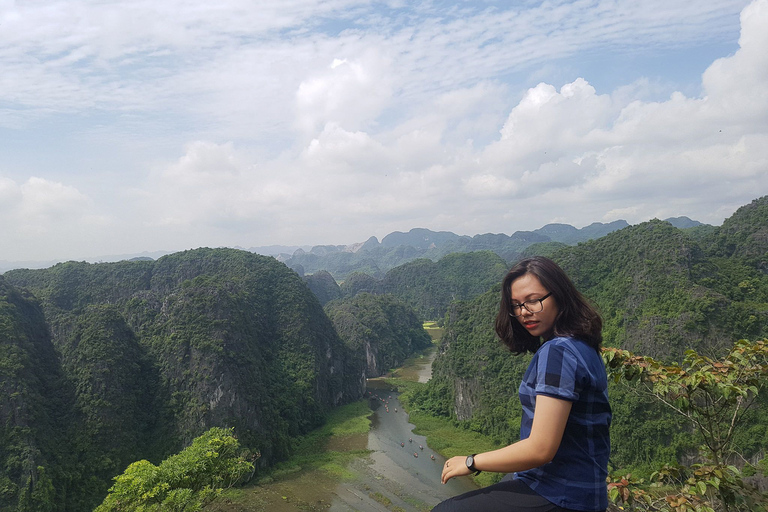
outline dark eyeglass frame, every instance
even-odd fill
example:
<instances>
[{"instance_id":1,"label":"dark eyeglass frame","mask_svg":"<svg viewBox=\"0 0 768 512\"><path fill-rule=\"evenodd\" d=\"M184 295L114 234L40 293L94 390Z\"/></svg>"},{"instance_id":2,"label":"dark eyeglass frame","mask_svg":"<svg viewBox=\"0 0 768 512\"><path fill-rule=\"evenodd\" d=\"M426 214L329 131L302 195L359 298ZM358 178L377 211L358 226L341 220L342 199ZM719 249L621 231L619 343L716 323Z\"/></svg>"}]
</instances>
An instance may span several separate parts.
<instances>
[{"instance_id":1,"label":"dark eyeglass frame","mask_svg":"<svg viewBox=\"0 0 768 512\"><path fill-rule=\"evenodd\" d=\"M519 304L513 304L511 307L513 312L514 311L519 309L519 313L515 314L512 312L507 313L514 318L521 316L524 308L530 313L537 313L543 311L543 301L552 295L552 291L544 296L538 299L529 300ZM534 311L528 306L534 307L533 305L538 302L540 309Z\"/></svg>"}]
</instances>

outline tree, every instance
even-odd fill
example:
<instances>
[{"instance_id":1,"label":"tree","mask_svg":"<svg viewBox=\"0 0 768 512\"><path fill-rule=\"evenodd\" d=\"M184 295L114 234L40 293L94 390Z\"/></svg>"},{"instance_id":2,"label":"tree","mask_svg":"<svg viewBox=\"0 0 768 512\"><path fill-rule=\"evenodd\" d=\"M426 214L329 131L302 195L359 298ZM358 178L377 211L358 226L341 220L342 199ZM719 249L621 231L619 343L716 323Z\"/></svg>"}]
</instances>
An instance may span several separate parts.
<instances>
[{"instance_id":1,"label":"tree","mask_svg":"<svg viewBox=\"0 0 768 512\"><path fill-rule=\"evenodd\" d=\"M761 389L768 380L768 340L754 341L738 340L724 358L716 360L700 355L691 349L687 351L682 364L662 364L649 357L637 356L627 351L614 348L604 348L603 354L609 373L617 382L623 380L636 383L653 397L688 420L703 443L701 457L704 462L687 468L680 466L665 466L655 474L656 480L682 483L679 494L664 496L665 506L661 506L642 490L633 486L630 477L611 484L611 495L614 500L632 504L641 499L649 506L649 510L671 510L684 511L715 510L716 506L729 510L765 510L754 490L746 486L738 469L732 464L737 454L733 446L735 435L744 424L745 415L752 407Z\"/></svg>"},{"instance_id":2,"label":"tree","mask_svg":"<svg viewBox=\"0 0 768 512\"><path fill-rule=\"evenodd\" d=\"M130 465L122 475L117 476L104 502L96 508L96 512L139 511L180 511L191 512L200 510L218 496L224 488L229 488L238 482L243 476L252 472L254 468L253 461L259 455L248 457L239 454L239 444L232 430L214 427L194 440L191 445L178 454L171 456L157 466L145 460L137 461Z\"/></svg>"}]
</instances>

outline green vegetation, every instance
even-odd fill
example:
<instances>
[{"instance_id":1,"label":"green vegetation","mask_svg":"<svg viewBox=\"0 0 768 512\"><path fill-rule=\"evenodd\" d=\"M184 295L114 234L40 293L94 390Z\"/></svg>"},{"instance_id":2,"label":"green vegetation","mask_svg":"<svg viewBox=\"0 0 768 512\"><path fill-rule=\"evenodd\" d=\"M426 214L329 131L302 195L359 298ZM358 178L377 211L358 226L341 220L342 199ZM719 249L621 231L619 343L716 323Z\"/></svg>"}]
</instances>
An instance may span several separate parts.
<instances>
[{"instance_id":1,"label":"green vegetation","mask_svg":"<svg viewBox=\"0 0 768 512\"><path fill-rule=\"evenodd\" d=\"M453 302L471 299L484 292L501 280L507 270L507 264L502 258L490 251L478 251L465 253L454 253L446 255L436 262L424 258L414 260L392 269L380 280L366 274L358 272L352 274L338 287L343 297L350 298L362 293L393 295L415 310L422 320L430 320L442 318ZM319 291L321 297L326 292Z\"/></svg>"},{"instance_id":2,"label":"green vegetation","mask_svg":"<svg viewBox=\"0 0 768 512\"><path fill-rule=\"evenodd\" d=\"M264 498L277 485L293 478L298 474L315 475L320 474L335 481L341 481L353 478L352 474L347 468L352 459L366 455L365 442L370 426L371 411L366 400L360 400L337 408L329 413L326 423L321 427L295 439L295 446L291 456L287 460L279 462L261 473L258 480L239 489L231 489L223 492L221 499L216 501L213 510L217 509L217 504L235 503L246 509L262 509Z\"/></svg>"},{"instance_id":3,"label":"green vegetation","mask_svg":"<svg viewBox=\"0 0 768 512\"><path fill-rule=\"evenodd\" d=\"M553 224L537 232L470 237L416 232L425 245L410 249L395 238L352 254L331 247L308 254L305 261L314 274L304 279L275 259L229 249L199 249L166 256L158 260L95 264L66 262L44 270L15 270L0 276L0 511L91 511L105 497L112 479L130 466L132 475L158 475L163 464L213 427L233 429L244 448L262 454L256 477L310 467L332 478L346 478L350 453L323 449L323 443L306 435L323 424L336 407L360 398L366 376L388 371L431 343L430 333L442 341L429 384L408 383L404 396L416 422L446 454L469 452L467 446L500 446L517 440L520 416L517 388L529 358L513 357L498 344L492 328L498 305L498 285L510 262L522 254L547 254L560 263L603 314L605 345L651 358L666 367L691 368L686 352L693 349L701 361L722 362L738 338L757 340L768 337L768 196L743 207L719 227L698 226L681 229L657 220L622 229L598 224L592 240L568 246L590 232ZM681 485L694 477L689 501L703 485L710 500L715 476L726 487L741 478L726 465L765 474L768 418L766 394L742 393L734 383L723 403L742 395L742 409L731 417L726 452L717 455L716 442L702 434L704 422L682 421L679 412L641 393L640 387L615 384L610 389L614 413L611 470L616 475L632 474L616 493L657 471ZM329 272L309 266L330 255L348 263L340 287ZM717 463L678 473L680 462L706 463L709 455ZM175 494L197 504L207 500L195 490ZM719 501L737 507L744 505L721 495ZM297 456L289 467L275 465L293 455ZM323 435L330 439L355 435L336 432ZM184 466L192 461L181 456L173 460ZM352 432L364 428L364 421L349 427ZM421 322L432 319L439 328Z\"/></svg>"},{"instance_id":4,"label":"green vegetation","mask_svg":"<svg viewBox=\"0 0 768 512\"><path fill-rule=\"evenodd\" d=\"M422 320L432 320L442 318L453 302L471 299L484 292L501 280L507 270L507 264L502 258L490 251L448 254L436 262L429 259L418 259L392 269L380 280L361 273L354 273L339 287L343 297L350 298L362 293L379 294L391 294L415 310Z\"/></svg>"},{"instance_id":5,"label":"green vegetation","mask_svg":"<svg viewBox=\"0 0 768 512\"><path fill-rule=\"evenodd\" d=\"M699 245L681 231L664 222L652 221L615 232L603 238L560 251L554 255L584 293L598 305L604 318L604 339L606 345L619 347L656 358L680 359L687 348L717 352L725 350L731 341L745 335L746 321L750 316L766 318L766 304L751 301L731 300L719 288L711 286L716 280L716 262L710 260ZM749 268L735 262L745 273L754 274Z\"/></svg>"},{"instance_id":6,"label":"green vegetation","mask_svg":"<svg viewBox=\"0 0 768 512\"><path fill-rule=\"evenodd\" d=\"M652 221L613 232L605 237L555 251L551 256L564 267L577 285L599 308L605 321L604 340L607 346L618 347L671 364L682 359L690 348L715 360L727 354L735 340L745 336L758 339L768 336L768 289L766 251L759 255L738 245L743 241L753 248L763 240L768 220L768 196L740 210L724 224L725 234L718 229L697 239L665 222ZM440 353L433 365L433 379L425 386L412 388L406 395L417 423L420 413L490 438L494 445L503 445L517 440L521 412L516 391L529 359L525 356L514 357L500 347L492 328L498 305L498 288L471 300L453 304L446 315ZM666 463L671 468L683 461L703 461L699 448L703 441L692 425L662 403L648 400L637 388L612 384L609 391L613 408L611 470L617 474L633 473L636 478L647 478ZM759 460L768 448L766 399L760 397L740 416L741 426L728 438L739 462Z\"/></svg>"},{"instance_id":7,"label":"green vegetation","mask_svg":"<svg viewBox=\"0 0 768 512\"><path fill-rule=\"evenodd\" d=\"M651 477L659 483L673 483L675 491L662 493L633 484L631 476L621 478L611 484L610 495L614 501L645 510L673 510L678 512L726 510L752 512L765 511L768 495L745 483L740 470L732 464L740 460L740 454L735 441L739 433L746 430L765 438L768 429L764 417L758 422L746 421L762 387L768 382L768 340L752 342L738 340L723 359L716 360L688 351L682 365L664 365L648 357L636 356L627 351L606 348L603 355L610 373L618 381L628 381L633 388L638 384L648 394L692 424L694 438L699 441L701 462L689 467L677 464L665 465Z\"/></svg>"},{"instance_id":8,"label":"green vegetation","mask_svg":"<svg viewBox=\"0 0 768 512\"><path fill-rule=\"evenodd\" d=\"M431 345L431 338L423 328L422 323L411 309L402 302L391 295L373 295L369 293L360 293L351 298L331 302L326 305L325 311L344 342L362 361L366 361L366 377L378 377L387 370L401 365L410 354Z\"/></svg>"},{"instance_id":9,"label":"green vegetation","mask_svg":"<svg viewBox=\"0 0 768 512\"><path fill-rule=\"evenodd\" d=\"M219 496L224 489L232 486L254 470L254 465L249 459L255 460L255 456L240 453L239 444L232 429L213 428L194 440L191 445L178 454L170 457L157 466L145 460L132 463L115 481L103 503L96 508L94 512L173 511L198 511Z\"/></svg>"},{"instance_id":10,"label":"green vegetation","mask_svg":"<svg viewBox=\"0 0 768 512\"><path fill-rule=\"evenodd\" d=\"M67 436L58 426L64 424L71 401L66 392L64 377L53 346L48 335L41 308L30 296L11 287L0 276L0 512L52 510L62 490L53 488L54 479L73 470L71 466L56 466L55 461L65 453L61 447Z\"/></svg>"},{"instance_id":11,"label":"green vegetation","mask_svg":"<svg viewBox=\"0 0 768 512\"><path fill-rule=\"evenodd\" d=\"M414 433L425 436L429 447L447 458L455 456L494 450L502 447L488 436L461 428L453 421L446 418L440 418L413 408L413 402L408 401L409 421L415 425ZM499 481L502 475L487 472L472 477L481 487ZM404 395L400 395L402 400Z\"/></svg>"},{"instance_id":12,"label":"green vegetation","mask_svg":"<svg viewBox=\"0 0 768 512\"><path fill-rule=\"evenodd\" d=\"M502 279L508 268L503 259L490 251L478 252L449 254L436 262L425 259L420 259L390 270L379 284L379 290L384 293L391 293L413 308L424 319L429 320L443 317L451 304L456 301L468 300L486 291Z\"/></svg>"},{"instance_id":13,"label":"green vegetation","mask_svg":"<svg viewBox=\"0 0 768 512\"><path fill-rule=\"evenodd\" d=\"M318 299L322 306L333 300L341 298L342 294L339 286L330 273L324 270L321 270L310 275L304 276L304 280L309 288Z\"/></svg>"},{"instance_id":14,"label":"green vegetation","mask_svg":"<svg viewBox=\"0 0 768 512\"><path fill-rule=\"evenodd\" d=\"M0 309L0 325L8 329L0 343L3 395L0 459L0 510L14 510L20 499L54 503L52 510L91 510L105 495L111 479L136 459L160 460L190 444L192 440L211 427L234 427L243 446L261 453L267 465L289 456L295 438L322 424L329 408L361 397L363 362L345 346L317 301L300 277L276 260L242 251L201 249L167 256L155 262L124 262L113 264L64 263L44 270L19 270L6 273L0 282L7 307ZM47 481L51 482L56 496L49 496Z\"/></svg>"},{"instance_id":15,"label":"green vegetation","mask_svg":"<svg viewBox=\"0 0 768 512\"><path fill-rule=\"evenodd\" d=\"M720 228L712 231L704 240L710 254L714 256L734 257L741 258L753 264L763 262L768 251L768 196L764 196L740 208L729 218L725 220Z\"/></svg>"}]
</instances>

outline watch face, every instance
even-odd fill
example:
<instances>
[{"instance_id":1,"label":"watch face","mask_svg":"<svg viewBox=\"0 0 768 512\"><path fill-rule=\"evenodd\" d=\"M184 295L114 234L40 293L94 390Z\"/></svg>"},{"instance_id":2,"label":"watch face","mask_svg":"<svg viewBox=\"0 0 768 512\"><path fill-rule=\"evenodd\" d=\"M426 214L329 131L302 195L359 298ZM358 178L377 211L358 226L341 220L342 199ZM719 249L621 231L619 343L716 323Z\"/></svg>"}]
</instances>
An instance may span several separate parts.
<instances>
[{"instance_id":1,"label":"watch face","mask_svg":"<svg viewBox=\"0 0 768 512\"><path fill-rule=\"evenodd\" d=\"M474 459L472 455L469 455L466 460L466 464L469 469L472 469L474 465Z\"/></svg>"}]
</instances>

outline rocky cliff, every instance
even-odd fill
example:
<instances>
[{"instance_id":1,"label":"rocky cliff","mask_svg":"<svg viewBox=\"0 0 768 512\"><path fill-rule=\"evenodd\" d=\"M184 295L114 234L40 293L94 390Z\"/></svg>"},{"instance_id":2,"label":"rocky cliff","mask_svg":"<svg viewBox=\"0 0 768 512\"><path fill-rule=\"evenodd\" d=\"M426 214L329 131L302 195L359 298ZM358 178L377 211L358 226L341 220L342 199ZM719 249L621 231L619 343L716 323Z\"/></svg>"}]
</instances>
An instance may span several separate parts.
<instances>
[{"instance_id":1,"label":"rocky cliff","mask_svg":"<svg viewBox=\"0 0 768 512\"><path fill-rule=\"evenodd\" d=\"M72 407L67 415L70 435L68 450L89 468L67 485L77 488L76 494L91 486L94 494L104 490L109 478L137 458L157 458L179 450L183 445L212 426L234 426L244 446L259 451L265 464L289 454L293 438L321 424L326 409L362 397L364 362L344 345L317 300L300 277L277 260L243 251L201 249L166 256L158 260L99 264L69 262L42 270L19 270L5 273L6 309L0 312L0 326L9 324L16 336L2 339L1 349L12 352L23 346L27 354L46 353L46 367L29 355L19 359L20 370L2 381L4 387L35 385L36 402L47 403L56 389L49 381L63 375L61 390L71 390ZM11 422L13 430L33 423L48 435L51 431L29 411ZM23 300L20 289L36 297L41 306ZM17 485L25 484L19 474L1 475ZM15 403L8 403L2 411L25 411ZM67 486L59 480L56 491L64 492Z\"/></svg>"}]
</instances>

